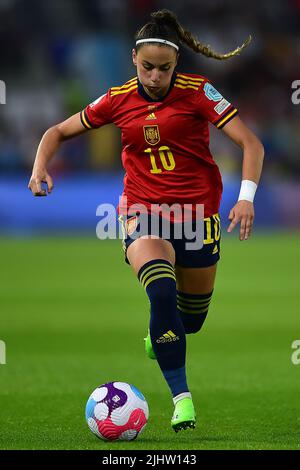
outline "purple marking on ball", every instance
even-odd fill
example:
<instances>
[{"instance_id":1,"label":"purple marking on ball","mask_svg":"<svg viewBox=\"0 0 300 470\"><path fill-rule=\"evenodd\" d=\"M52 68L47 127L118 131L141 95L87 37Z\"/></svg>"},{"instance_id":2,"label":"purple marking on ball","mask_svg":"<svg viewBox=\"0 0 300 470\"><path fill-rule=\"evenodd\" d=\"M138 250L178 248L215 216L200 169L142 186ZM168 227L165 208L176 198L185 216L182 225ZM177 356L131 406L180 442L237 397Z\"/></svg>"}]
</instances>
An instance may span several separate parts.
<instances>
[{"instance_id":1,"label":"purple marking on ball","mask_svg":"<svg viewBox=\"0 0 300 470\"><path fill-rule=\"evenodd\" d=\"M127 400L127 396L125 392L119 389L114 386L114 383L110 382L112 383L107 383L102 386L105 386L108 390L108 392L106 396L102 401L103 402L107 405L109 409L109 413L125 404Z\"/></svg>"}]
</instances>

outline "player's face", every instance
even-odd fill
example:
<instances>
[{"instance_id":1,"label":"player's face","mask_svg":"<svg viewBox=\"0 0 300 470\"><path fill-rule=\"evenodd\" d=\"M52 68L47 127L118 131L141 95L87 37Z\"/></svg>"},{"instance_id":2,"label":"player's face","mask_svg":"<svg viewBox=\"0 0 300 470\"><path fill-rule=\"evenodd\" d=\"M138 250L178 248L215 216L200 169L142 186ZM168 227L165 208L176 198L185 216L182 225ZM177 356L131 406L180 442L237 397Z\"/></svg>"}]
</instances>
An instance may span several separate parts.
<instances>
[{"instance_id":1,"label":"player's face","mask_svg":"<svg viewBox=\"0 0 300 470\"><path fill-rule=\"evenodd\" d=\"M132 52L133 63L136 65L138 77L148 95L154 99L158 99L166 94L169 88L173 72L177 63L178 55L174 47L150 45L144 45L139 50L137 54L134 48Z\"/></svg>"}]
</instances>

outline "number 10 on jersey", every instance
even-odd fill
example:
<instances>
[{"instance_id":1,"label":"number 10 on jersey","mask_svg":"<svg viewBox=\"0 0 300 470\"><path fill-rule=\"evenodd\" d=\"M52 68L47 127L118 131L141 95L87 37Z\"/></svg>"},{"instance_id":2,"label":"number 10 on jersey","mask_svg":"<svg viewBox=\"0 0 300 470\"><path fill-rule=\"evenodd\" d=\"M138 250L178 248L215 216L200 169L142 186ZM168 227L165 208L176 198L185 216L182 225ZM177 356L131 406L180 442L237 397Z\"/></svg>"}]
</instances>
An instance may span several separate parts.
<instances>
[{"instance_id":1,"label":"number 10 on jersey","mask_svg":"<svg viewBox=\"0 0 300 470\"><path fill-rule=\"evenodd\" d=\"M176 166L173 154L169 147L165 146L161 146L158 150L158 155L153 153L153 149L147 148L144 152L150 155L150 159L151 167L150 172L153 174L157 174L162 173L162 169L169 171L173 170Z\"/></svg>"}]
</instances>

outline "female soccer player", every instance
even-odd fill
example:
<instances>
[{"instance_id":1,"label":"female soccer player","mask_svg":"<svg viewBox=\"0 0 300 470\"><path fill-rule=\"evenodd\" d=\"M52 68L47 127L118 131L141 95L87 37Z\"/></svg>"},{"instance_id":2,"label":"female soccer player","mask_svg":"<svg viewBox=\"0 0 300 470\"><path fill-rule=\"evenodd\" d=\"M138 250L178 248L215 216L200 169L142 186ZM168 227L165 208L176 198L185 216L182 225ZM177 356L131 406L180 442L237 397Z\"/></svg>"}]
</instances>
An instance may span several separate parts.
<instances>
[{"instance_id":1,"label":"female soccer player","mask_svg":"<svg viewBox=\"0 0 300 470\"><path fill-rule=\"evenodd\" d=\"M119 87L114 87L82 111L48 130L43 137L39 146L28 186L35 196L46 196L41 184L46 181L49 194L53 188L53 181L47 170L47 165L64 140L112 122L122 129L122 161L126 174L124 181L124 191L119 208L120 219L123 225L125 256L147 293L150 303L150 327L146 342L146 351L149 357L156 359L172 394L175 408L170 424L175 431L195 426L196 417L191 394L188 388L185 369L186 343L186 334L199 332L206 318L213 291L220 246L220 220L218 214L222 189L220 173L209 149L208 122L220 129L243 150L242 182L238 201L230 211L228 232L232 231L236 225L240 223L240 240L246 240L250 235L254 218L253 200L261 172L264 152L262 144L239 118L237 109L222 96L204 76L175 72L181 43L206 56L221 60L237 55L249 43L250 39L234 51L224 55L218 54L200 43L178 23L176 16L168 10L161 10L151 14L151 20L138 31L132 54L133 63L137 68L137 76ZM188 204L191 210L189 219L194 223L197 219L196 204L204 204L204 240L202 249L187 249L186 237L176 238L172 231L179 221L170 215L172 233L164 237L149 231L134 239L133 234L143 217L156 216L161 221L167 215L150 212L154 203L170 205L176 203L183 208ZM147 209L133 216L128 209L132 204L140 204Z\"/></svg>"}]
</instances>

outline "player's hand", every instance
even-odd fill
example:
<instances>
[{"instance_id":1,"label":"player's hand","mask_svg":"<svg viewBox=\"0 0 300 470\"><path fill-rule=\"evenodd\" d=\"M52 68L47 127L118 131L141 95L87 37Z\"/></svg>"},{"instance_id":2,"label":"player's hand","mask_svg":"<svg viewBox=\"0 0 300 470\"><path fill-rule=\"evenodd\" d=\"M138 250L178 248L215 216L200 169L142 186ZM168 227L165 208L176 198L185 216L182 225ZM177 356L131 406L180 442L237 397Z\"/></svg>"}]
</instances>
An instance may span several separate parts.
<instances>
[{"instance_id":1,"label":"player's hand","mask_svg":"<svg viewBox=\"0 0 300 470\"><path fill-rule=\"evenodd\" d=\"M46 195L51 193L54 187L52 178L46 170L47 169L34 169L28 185L28 190L29 188L32 192L34 196L46 196ZM47 193L45 189L42 189L42 184L43 182L47 184Z\"/></svg>"},{"instance_id":2,"label":"player's hand","mask_svg":"<svg viewBox=\"0 0 300 470\"><path fill-rule=\"evenodd\" d=\"M236 204L231 210L228 218L231 222L227 230L229 234L240 221L240 240L247 240L251 233L253 223L254 219L254 208L253 203L245 200L240 200Z\"/></svg>"}]
</instances>

